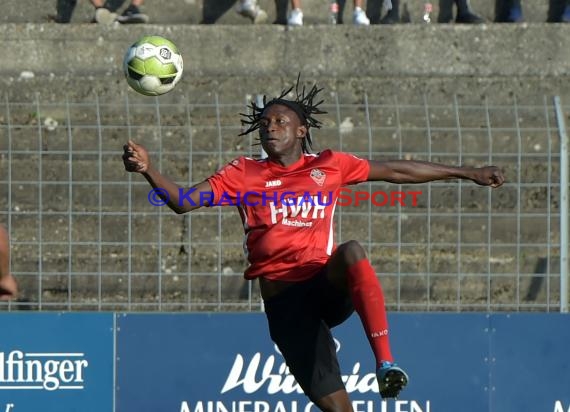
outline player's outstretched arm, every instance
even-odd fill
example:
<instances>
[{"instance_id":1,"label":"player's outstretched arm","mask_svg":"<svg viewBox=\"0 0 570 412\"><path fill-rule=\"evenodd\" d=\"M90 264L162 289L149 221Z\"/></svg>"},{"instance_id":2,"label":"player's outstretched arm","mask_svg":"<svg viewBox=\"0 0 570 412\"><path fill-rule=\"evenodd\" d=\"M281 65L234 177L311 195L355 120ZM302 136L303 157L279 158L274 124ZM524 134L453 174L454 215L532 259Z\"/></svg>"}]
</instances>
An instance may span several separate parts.
<instances>
[{"instance_id":1,"label":"player's outstretched arm","mask_svg":"<svg viewBox=\"0 0 570 412\"><path fill-rule=\"evenodd\" d=\"M493 187L493 188L501 186L504 182L504 177L500 169L495 166L487 166L478 168L474 167L456 167L430 162L406 160L398 160L382 162L370 160L370 164L369 181L385 181L398 184L419 183L423 183L437 180L454 179L461 179L470 180L479 185Z\"/></svg>"},{"instance_id":2,"label":"player's outstretched arm","mask_svg":"<svg viewBox=\"0 0 570 412\"><path fill-rule=\"evenodd\" d=\"M206 199L212 199L212 191L210 183L206 180L195 185L188 189L183 188L178 185L153 167L147 150L141 145L129 140L124 146L123 161L125 166L125 170L142 174L145 178L155 190L155 194L163 199L170 208L175 212L179 214L186 213L203 206L209 205Z\"/></svg>"},{"instance_id":3,"label":"player's outstretched arm","mask_svg":"<svg viewBox=\"0 0 570 412\"><path fill-rule=\"evenodd\" d=\"M18 293L18 288L16 280L9 271L9 261L10 257L9 238L6 229L0 224L0 300L11 300L16 298Z\"/></svg>"}]
</instances>

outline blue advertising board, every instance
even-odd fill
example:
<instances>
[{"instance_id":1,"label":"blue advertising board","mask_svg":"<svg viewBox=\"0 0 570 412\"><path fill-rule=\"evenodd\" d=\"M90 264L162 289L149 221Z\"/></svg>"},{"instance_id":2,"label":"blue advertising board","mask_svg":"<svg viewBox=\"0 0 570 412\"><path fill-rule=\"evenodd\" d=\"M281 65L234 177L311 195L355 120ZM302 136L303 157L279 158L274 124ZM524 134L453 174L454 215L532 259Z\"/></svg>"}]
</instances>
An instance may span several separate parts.
<instances>
[{"instance_id":1,"label":"blue advertising board","mask_svg":"<svg viewBox=\"0 0 570 412\"><path fill-rule=\"evenodd\" d=\"M396 361L409 373L410 383L401 394L399 401L386 410L402 412L446 412L450 411L473 412L489 411L488 380L489 369L488 352L489 338L488 317L483 314L421 314L402 313L389 315L392 351Z\"/></svg>"},{"instance_id":2,"label":"blue advertising board","mask_svg":"<svg viewBox=\"0 0 570 412\"><path fill-rule=\"evenodd\" d=\"M492 403L495 411L570 412L570 316L555 313L553 314L496 315L491 316L491 330L493 335L490 351L491 367L490 371Z\"/></svg>"},{"instance_id":3,"label":"blue advertising board","mask_svg":"<svg viewBox=\"0 0 570 412\"><path fill-rule=\"evenodd\" d=\"M286 367L283 358L270 340L264 314L166 315L129 314L118 317L117 412L201 412L220 411L243 412L305 412L317 410L303 394ZM487 317L483 315L463 316L438 316L436 322L431 315L399 315L391 315L392 351L411 375L410 385L398 400L381 402L374 370L374 359L358 317L354 315L344 324L334 329L338 355L347 388L356 412L382 411L419 412L461 410L481 412L489 409L487 352L489 338Z\"/></svg>"},{"instance_id":4,"label":"blue advertising board","mask_svg":"<svg viewBox=\"0 0 570 412\"><path fill-rule=\"evenodd\" d=\"M0 333L0 412L309 412L317 410L301 391L285 365L282 357L270 339L264 314L195 314L8 313L0 315L3 327ZM570 412L570 316L558 314L462 314L398 313L389 315L392 353L410 375L410 382L398 400L381 401L374 372L374 359L358 316L354 315L346 322L333 330L344 380L356 412Z\"/></svg>"},{"instance_id":5,"label":"blue advertising board","mask_svg":"<svg viewBox=\"0 0 570 412\"><path fill-rule=\"evenodd\" d=\"M113 314L57 313L12 313L0 315L0 322L2 326L0 342L0 412L93 412L112 411L114 403L113 395L114 379L114 345Z\"/></svg>"},{"instance_id":6,"label":"blue advertising board","mask_svg":"<svg viewBox=\"0 0 570 412\"><path fill-rule=\"evenodd\" d=\"M117 349L118 358L117 393L117 411L144 411L219 410L224 407L231 411L237 401L243 405L249 402L269 402L273 405L286 400L289 405L301 401L304 397L296 387L294 380L288 378L280 356L275 350L266 331L266 322L263 314L242 315L238 314L196 314L146 315L130 314L117 317L118 334ZM290 407L283 409L289 411Z\"/></svg>"}]
</instances>

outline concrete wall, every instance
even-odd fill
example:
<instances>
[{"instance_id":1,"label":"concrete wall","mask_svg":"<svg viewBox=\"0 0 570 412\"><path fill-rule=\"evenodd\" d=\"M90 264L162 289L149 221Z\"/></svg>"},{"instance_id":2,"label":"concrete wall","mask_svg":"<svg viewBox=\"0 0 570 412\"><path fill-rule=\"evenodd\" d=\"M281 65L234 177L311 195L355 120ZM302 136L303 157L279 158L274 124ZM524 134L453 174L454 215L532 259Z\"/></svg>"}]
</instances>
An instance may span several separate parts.
<instances>
[{"instance_id":1,"label":"concrete wall","mask_svg":"<svg viewBox=\"0 0 570 412\"><path fill-rule=\"evenodd\" d=\"M55 96L65 93L81 94L93 90L103 93L121 93L113 86L122 81L121 64L124 52L133 41L144 34L155 33L169 37L179 45L185 61L185 71L180 89L234 92L273 92L294 80L300 71L306 79L316 78L342 93L345 87L349 93L359 89L377 90L387 95L428 92L448 97L451 93L510 95L568 94L570 67L570 25L553 24L460 26L448 25L420 25L374 26L369 28L314 26L291 30L283 26L265 26L252 29L248 26L147 25L102 27L96 25L6 24L0 26L0 55L0 89L14 98L38 92ZM23 71L33 72L34 77L22 76Z\"/></svg>"},{"instance_id":2,"label":"concrete wall","mask_svg":"<svg viewBox=\"0 0 570 412\"><path fill-rule=\"evenodd\" d=\"M169 37L179 45L185 61L185 72L180 89L185 91L224 92L239 96L246 92L275 92L287 85L301 72L307 80L318 79L325 86L349 96L360 93L364 89L377 90L388 96L398 93L404 97L424 92L447 99L453 92L468 95L527 96L549 94L568 95L570 66L570 25L537 23L546 21L547 0L523 1L527 24L488 24L477 26L448 24L374 25L368 28L356 28L349 24L333 27L326 25L328 0L307 0L303 2L307 26L293 30L281 25L253 26L234 12L236 0L189 0L173 2L146 1L145 10L157 24L103 27L87 23L94 10L87 0L79 0L72 24L66 25L45 22L47 14L55 12L55 0L3 0L4 12L0 17L0 35L3 40L0 44L0 90L14 97L27 98L39 91L54 98L63 93L80 96L95 91L104 94L122 93L123 88L113 87L123 81L120 66L125 49L141 35L155 33ZM472 7L491 21L494 16L494 0L471 0ZM269 11L271 20L278 19L276 9L287 9L287 0L258 0ZM421 18L424 0L406 0L413 22ZM368 0L371 11L380 9L380 0ZM23 70L33 72L34 78L20 76ZM352 4L347 2L345 15L350 16ZM219 23L214 25L197 25L204 20ZM434 19L439 1L434 1Z\"/></svg>"}]
</instances>

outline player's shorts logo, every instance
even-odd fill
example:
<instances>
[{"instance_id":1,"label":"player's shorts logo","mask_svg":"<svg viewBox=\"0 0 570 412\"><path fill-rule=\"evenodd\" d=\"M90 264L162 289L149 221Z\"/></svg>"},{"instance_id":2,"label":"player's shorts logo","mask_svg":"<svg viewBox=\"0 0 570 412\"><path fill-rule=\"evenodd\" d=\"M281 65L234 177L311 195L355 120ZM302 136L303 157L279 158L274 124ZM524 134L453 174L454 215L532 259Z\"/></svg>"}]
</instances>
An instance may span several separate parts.
<instances>
[{"instance_id":1,"label":"player's shorts logo","mask_svg":"<svg viewBox=\"0 0 570 412\"><path fill-rule=\"evenodd\" d=\"M326 178L326 174L319 169L312 169L310 173L310 177L320 186L323 186L324 183Z\"/></svg>"}]
</instances>

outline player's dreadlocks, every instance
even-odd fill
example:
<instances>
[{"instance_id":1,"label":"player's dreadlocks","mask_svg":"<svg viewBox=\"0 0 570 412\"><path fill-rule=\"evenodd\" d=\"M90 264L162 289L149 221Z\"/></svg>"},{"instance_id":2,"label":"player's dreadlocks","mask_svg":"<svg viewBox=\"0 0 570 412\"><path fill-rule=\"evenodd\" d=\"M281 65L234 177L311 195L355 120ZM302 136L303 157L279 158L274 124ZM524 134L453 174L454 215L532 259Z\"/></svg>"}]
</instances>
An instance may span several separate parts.
<instances>
[{"instance_id":1,"label":"player's dreadlocks","mask_svg":"<svg viewBox=\"0 0 570 412\"><path fill-rule=\"evenodd\" d=\"M242 125L248 125L247 129L238 136L246 135L261 128L261 115L266 108L274 104L280 104L286 106L295 112L303 124L307 128L307 132L301 143L303 152L308 154L312 148L312 141L310 131L310 127L320 128L322 123L312 116L318 114L325 114L325 111L321 111L318 107L324 101L322 100L316 103L313 102L319 92L323 90L315 85L307 92L304 86L299 90L300 74L298 75L296 85L282 91L279 96L267 102L267 96L263 95L263 105L259 106L253 101L249 107L251 110L251 114L240 113L243 118L241 121ZM294 100L284 99L294 88L296 96Z\"/></svg>"}]
</instances>

